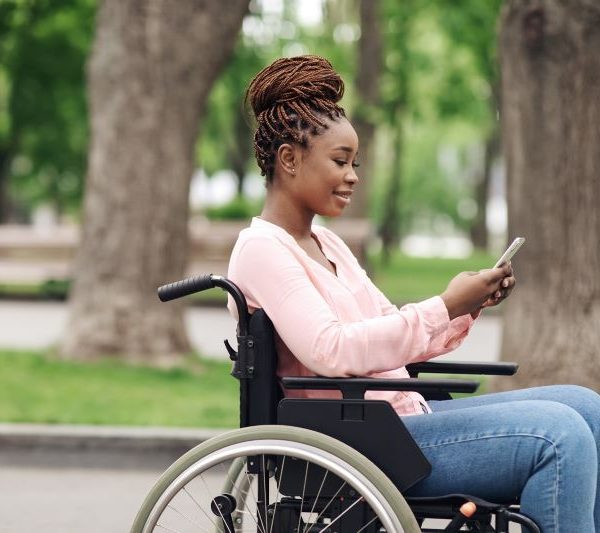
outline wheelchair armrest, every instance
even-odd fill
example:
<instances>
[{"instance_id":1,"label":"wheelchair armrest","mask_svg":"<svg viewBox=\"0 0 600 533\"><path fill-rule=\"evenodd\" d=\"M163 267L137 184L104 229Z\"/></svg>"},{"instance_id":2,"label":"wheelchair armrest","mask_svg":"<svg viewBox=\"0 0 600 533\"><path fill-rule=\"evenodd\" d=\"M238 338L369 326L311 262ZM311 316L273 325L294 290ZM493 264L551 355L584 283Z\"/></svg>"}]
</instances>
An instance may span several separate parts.
<instances>
[{"instance_id":1,"label":"wheelchair armrest","mask_svg":"<svg viewBox=\"0 0 600 533\"><path fill-rule=\"evenodd\" d=\"M429 361L425 362L408 364L406 367L411 377L416 377L421 373L467 374L480 375L487 375L510 376L515 374L518 369L518 364L510 362L477 362L473 363L464 361Z\"/></svg>"},{"instance_id":2,"label":"wheelchair armrest","mask_svg":"<svg viewBox=\"0 0 600 533\"><path fill-rule=\"evenodd\" d=\"M465 380L453 379L426 380L413 378L398 379L368 378L330 378L318 377L285 377L280 380L284 388L289 389L334 390L341 390L344 399L362 399L367 390L412 391L423 393L438 393L442 392L473 393L479 386L478 382Z\"/></svg>"}]
</instances>

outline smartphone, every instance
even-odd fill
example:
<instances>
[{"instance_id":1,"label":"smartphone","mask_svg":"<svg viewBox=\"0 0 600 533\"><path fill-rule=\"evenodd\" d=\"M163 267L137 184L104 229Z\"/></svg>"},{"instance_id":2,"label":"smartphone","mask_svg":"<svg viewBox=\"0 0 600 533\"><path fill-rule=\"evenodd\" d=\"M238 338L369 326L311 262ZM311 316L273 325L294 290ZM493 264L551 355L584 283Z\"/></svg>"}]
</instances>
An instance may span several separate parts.
<instances>
[{"instance_id":1,"label":"smartphone","mask_svg":"<svg viewBox=\"0 0 600 533\"><path fill-rule=\"evenodd\" d=\"M507 249L498 260L494 266L494 268L497 268L508 262L516 253L525 242L525 237L518 237L514 239L514 240Z\"/></svg>"}]
</instances>

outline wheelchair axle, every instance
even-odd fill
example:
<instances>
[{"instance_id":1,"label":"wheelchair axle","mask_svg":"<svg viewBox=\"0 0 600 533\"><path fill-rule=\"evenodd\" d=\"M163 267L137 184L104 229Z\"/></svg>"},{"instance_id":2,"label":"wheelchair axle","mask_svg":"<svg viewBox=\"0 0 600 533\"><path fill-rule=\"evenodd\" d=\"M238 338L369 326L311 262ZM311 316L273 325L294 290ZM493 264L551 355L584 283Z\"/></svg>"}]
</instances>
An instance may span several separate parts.
<instances>
[{"instance_id":1,"label":"wheelchair axle","mask_svg":"<svg viewBox=\"0 0 600 533\"><path fill-rule=\"evenodd\" d=\"M219 517L222 519L226 529L224 530L230 533L234 533L235 530L233 520L231 515L235 511L237 504L235 497L225 492L224 494L214 497L211 503L211 510L215 516Z\"/></svg>"}]
</instances>

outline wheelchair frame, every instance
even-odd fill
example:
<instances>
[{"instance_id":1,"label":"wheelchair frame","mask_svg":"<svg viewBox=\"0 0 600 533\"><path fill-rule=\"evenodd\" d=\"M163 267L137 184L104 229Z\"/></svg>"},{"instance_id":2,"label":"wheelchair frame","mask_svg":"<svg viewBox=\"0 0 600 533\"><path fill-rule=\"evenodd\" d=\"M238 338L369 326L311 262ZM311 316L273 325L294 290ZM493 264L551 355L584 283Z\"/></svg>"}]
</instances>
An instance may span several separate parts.
<instances>
[{"instance_id":1,"label":"wheelchair frame","mask_svg":"<svg viewBox=\"0 0 600 533\"><path fill-rule=\"evenodd\" d=\"M308 439L314 448L309 460L316 465L313 472L326 471L317 495L307 496L314 508L322 494L330 490L325 482L328 470L345 477L349 473L338 469L335 459L323 462L322 458L343 454L347 470L355 477L347 483L370 486L360 501L350 493L337 497L337 503L344 502L333 522L339 521L335 529L331 525L303 527L303 531L356 531L349 526L350 514L340 521L340 513L358 513L370 518L379 506L388 507L358 531L387 531L456 532L460 531L508 533L512 521L531 533L539 533L540 529L532 520L519 512L518 503L492 503L473 496L458 494L435 498L403 498L399 494L430 474L431 466L389 403L364 399L366 390L418 391L427 399L450 399L450 393L470 393L476 390L478 383L461 379L417 379L420 373L499 375L513 375L518 367L513 363L426 362L407 365L409 379L295 377L277 378L273 324L262 309L249 314L244 295L233 282L220 276L207 275L184 280L158 288L160 300L167 301L217 286L229 293L235 302L238 314L237 351L225 340L225 344L233 364L232 374L240 383L240 429L232 432L221 442L218 437L191 450L166 472L145 501L134 523L132 533L147 533L150 524L168 505L166 493L172 492L171 497L193 478L194 472L207 456L235 445L239 447L253 439L254 451L273 448L272 441L284 442L289 456L300 455L301 443ZM304 501L307 484L308 462L303 476L299 461L289 461L284 480L280 460L269 454L273 464L269 467L253 464L251 452L245 451L232 462L226 486L217 491L210 506L216 518L214 531L233 533L238 531L235 521L242 513L234 496L235 482L229 480L233 468L258 476L255 517L256 531L260 533L299 531L303 504L297 510L299 493ZM286 389L339 390L343 396L340 400L283 398L282 387ZM277 491L289 496L275 502L284 518L272 517L273 507L269 504L269 477L276 478ZM442 529L420 529L427 518L447 519L451 522ZM385 443L371 437L382 429L386 429L386 442L394 442L394 453L390 454ZM460 510L467 501L476 505L475 513L467 517ZM299 522L295 530L286 515ZM272 440L262 438L261 432L271 436ZM287 505L290 509L287 515L281 509ZM364 501L372 511L364 510ZM366 479L359 478L366 471Z\"/></svg>"}]
</instances>

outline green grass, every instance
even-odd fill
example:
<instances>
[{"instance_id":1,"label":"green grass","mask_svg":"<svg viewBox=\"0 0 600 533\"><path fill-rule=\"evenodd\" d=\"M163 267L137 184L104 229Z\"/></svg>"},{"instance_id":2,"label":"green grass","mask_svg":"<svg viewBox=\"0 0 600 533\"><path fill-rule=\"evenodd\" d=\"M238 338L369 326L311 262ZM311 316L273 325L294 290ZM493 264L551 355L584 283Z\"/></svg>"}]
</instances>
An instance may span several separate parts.
<instances>
[{"instance_id":1,"label":"green grass","mask_svg":"<svg viewBox=\"0 0 600 533\"><path fill-rule=\"evenodd\" d=\"M9 422L159 426L200 427L226 428L238 426L238 382L229 375L230 367L228 363L205 360L185 368L162 370L128 365L111 360L87 363L58 360L38 352L0 351L0 421Z\"/></svg>"},{"instance_id":2,"label":"green grass","mask_svg":"<svg viewBox=\"0 0 600 533\"><path fill-rule=\"evenodd\" d=\"M457 274L462 271L474 271L491 267L496 260L490 255L479 252L465 259L419 258L409 257L398 253L392 257L388 265L383 264L380 256L371 256L372 277L375 283L390 300L396 304L417 301L439 294L445 289L449 281Z\"/></svg>"}]
</instances>

